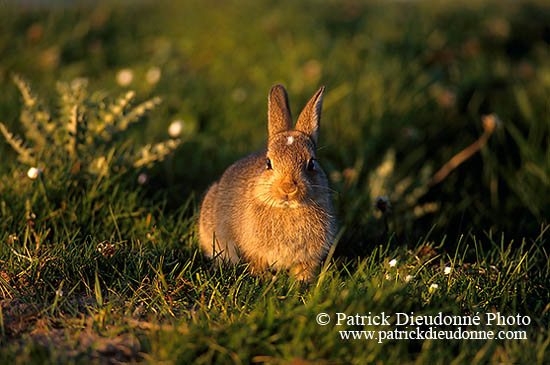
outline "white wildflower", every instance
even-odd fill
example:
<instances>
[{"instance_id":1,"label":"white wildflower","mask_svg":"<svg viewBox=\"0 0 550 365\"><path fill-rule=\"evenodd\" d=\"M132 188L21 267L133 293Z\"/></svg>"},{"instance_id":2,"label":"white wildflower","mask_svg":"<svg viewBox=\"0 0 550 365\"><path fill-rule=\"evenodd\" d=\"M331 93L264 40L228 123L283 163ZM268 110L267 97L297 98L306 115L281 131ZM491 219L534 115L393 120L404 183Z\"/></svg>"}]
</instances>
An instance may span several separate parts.
<instances>
[{"instance_id":1,"label":"white wildflower","mask_svg":"<svg viewBox=\"0 0 550 365\"><path fill-rule=\"evenodd\" d=\"M393 259L389 262L389 266L391 267L395 267L397 263L397 259Z\"/></svg>"},{"instance_id":2,"label":"white wildflower","mask_svg":"<svg viewBox=\"0 0 550 365\"><path fill-rule=\"evenodd\" d=\"M32 167L28 170L27 175L31 180L33 180L37 179L40 174L41 174L43 170L40 168Z\"/></svg>"},{"instance_id":3,"label":"white wildflower","mask_svg":"<svg viewBox=\"0 0 550 365\"><path fill-rule=\"evenodd\" d=\"M409 282L412 280L413 276L409 274L409 275L406 276L404 280L408 283Z\"/></svg>"},{"instance_id":4,"label":"white wildflower","mask_svg":"<svg viewBox=\"0 0 550 365\"><path fill-rule=\"evenodd\" d=\"M130 69L126 68L119 71L116 76L116 79L119 85L125 87L131 84L133 80L134 74L133 76L133 71Z\"/></svg>"},{"instance_id":5,"label":"white wildflower","mask_svg":"<svg viewBox=\"0 0 550 365\"><path fill-rule=\"evenodd\" d=\"M141 185L145 184L148 180L148 176L144 173L142 173L138 176L137 180L140 185Z\"/></svg>"},{"instance_id":6,"label":"white wildflower","mask_svg":"<svg viewBox=\"0 0 550 365\"><path fill-rule=\"evenodd\" d=\"M172 122L169 127L168 130L169 135L174 138L178 136L182 133L184 126L184 122L180 120L176 120Z\"/></svg>"},{"instance_id":7,"label":"white wildflower","mask_svg":"<svg viewBox=\"0 0 550 365\"><path fill-rule=\"evenodd\" d=\"M451 267L447 266L444 269L444 273L445 275L449 275L451 273L452 269Z\"/></svg>"},{"instance_id":8,"label":"white wildflower","mask_svg":"<svg viewBox=\"0 0 550 365\"><path fill-rule=\"evenodd\" d=\"M239 103L244 101L247 97L247 92L242 88L237 88L232 92L231 96L234 101Z\"/></svg>"},{"instance_id":9,"label":"white wildflower","mask_svg":"<svg viewBox=\"0 0 550 365\"><path fill-rule=\"evenodd\" d=\"M161 70L157 67L150 67L146 74L146 80L149 84L153 84L157 83L160 79L161 75Z\"/></svg>"},{"instance_id":10,"label":"white wildflower","mask_svg":"<svg viewBox=\"0 0 550 365\"><path fill-rule=\"evenodd\" d=\"M438 284L434 283L432 283L429 288L429 292L431 293L435 291L439 288Z\"/></svg>"}]
</instances>

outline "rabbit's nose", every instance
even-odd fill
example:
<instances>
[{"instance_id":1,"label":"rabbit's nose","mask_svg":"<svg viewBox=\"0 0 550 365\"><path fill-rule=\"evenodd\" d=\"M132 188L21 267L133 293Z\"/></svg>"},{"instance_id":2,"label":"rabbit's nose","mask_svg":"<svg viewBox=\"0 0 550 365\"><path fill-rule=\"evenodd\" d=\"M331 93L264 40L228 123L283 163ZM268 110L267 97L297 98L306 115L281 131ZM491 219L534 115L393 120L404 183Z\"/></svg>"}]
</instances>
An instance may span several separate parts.
<instances>
[{"instance_id":1,"label":"rabbit's nose","mask_svg":"<svg viewBox=\"0 0 550 365\"><path fill-rule=\"evenodd\" d=\"M281 193L290 196L292 196L296 194L298 190L298 188L295 182L290 181L286 181L282 183L281 183L278 189Z\"/></svg>"}]
</instances>

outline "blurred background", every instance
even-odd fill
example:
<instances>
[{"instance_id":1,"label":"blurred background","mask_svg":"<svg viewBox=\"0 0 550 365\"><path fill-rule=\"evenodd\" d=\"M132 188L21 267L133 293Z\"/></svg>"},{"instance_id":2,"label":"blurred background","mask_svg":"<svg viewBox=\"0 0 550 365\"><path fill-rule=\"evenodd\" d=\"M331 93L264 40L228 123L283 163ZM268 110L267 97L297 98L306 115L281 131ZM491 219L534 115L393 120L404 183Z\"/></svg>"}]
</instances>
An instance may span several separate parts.
<instances>
[{"instance_id":1,"label":"blurred background","mask_svg":"<svg viewBox=\"0 0 550 365\"><path fill-rule=\"evenodd\" d=\"M195 209L205 189L235 160L264 146L266 139L267 92L275 82L287 86L294 118L320 85L327 85L322 121L319 161L329 176L339 220L346 229L343 247L353 253L393 233L400 244L408 244L427 234L452 237L451 241L463 234L504 234L509 238L528 236L537 237L550 215L550 3L541 1L319 1L153 1L1 1L0 11L0 120L17 133L22 99L11 79L13 72L24 76L54 110L56 106L55 81L86 77L92 90L117 94L134 89L140 101L159 95L164 102L130 133L134 143L152 143L169 138L168 126L177 121L184 142L172 157L149 171L147 184L137 185L151 199L165 199L167 213L194 196ZM0 173L5 173L15 167L15 153L4 143L0 143ZM436 174L445 165L446 172ZM461 164L446 165L451 160Z\"/></svg>"}]
</instances>

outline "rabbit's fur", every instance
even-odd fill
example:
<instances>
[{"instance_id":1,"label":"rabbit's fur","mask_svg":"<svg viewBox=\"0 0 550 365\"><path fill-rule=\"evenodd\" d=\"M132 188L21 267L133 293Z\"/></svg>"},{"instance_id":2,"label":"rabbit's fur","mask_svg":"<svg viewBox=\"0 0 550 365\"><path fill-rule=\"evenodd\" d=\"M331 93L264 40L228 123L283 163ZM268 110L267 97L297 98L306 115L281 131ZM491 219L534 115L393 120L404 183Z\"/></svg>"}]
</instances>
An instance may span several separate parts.
<instances>
[{"instance_id":1,"label":"rabbit's fur","mask_svg":"<svg viewBox=\"0 0 550 365\"><path fill-rule=\"evenodd\" d=\"M250 263L251 268L256 272L268 269L288 269L302 280L312 280L320 262L326 255L335 236L336 224L327 177L315 159L315 148L317 143L324 87L320 88L308 103L300 115L294 129L286 91L282 85L274 85L270 92L268 100L268 124L269 136L267 149L252 154L236 162L226 170L220 180L210 187L202 203L199 220L199 231L200 243L207 257L215 257L229 263L235 263L242 259Z\"/></svg>"}]
</instances>

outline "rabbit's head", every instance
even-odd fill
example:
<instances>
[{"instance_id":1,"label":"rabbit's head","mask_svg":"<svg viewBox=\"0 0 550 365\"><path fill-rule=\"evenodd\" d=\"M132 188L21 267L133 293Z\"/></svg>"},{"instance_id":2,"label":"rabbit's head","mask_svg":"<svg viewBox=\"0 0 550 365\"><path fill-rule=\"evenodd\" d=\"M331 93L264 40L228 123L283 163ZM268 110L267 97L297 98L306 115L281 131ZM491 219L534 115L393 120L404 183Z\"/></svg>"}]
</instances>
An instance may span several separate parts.
<instances>
[{"instance_id":1,"label":"rabbit's head","mask_svg":"<svg viewBox=\"0 0 550 365\"><path fill-rule=\"evenodd\" d=\"M327 178L316 159L315 151L320 123L324 86L320 88L310 100L300 115L294 128L292 122L287 93L283 86L275 85L270 91L268 103L268 121L269 137L265 162L255 189L255 196L261 203L272 207L287 208L292 208L304 206L316 206L327 200L329 196Z\"/></svg>"}]
</instances>

